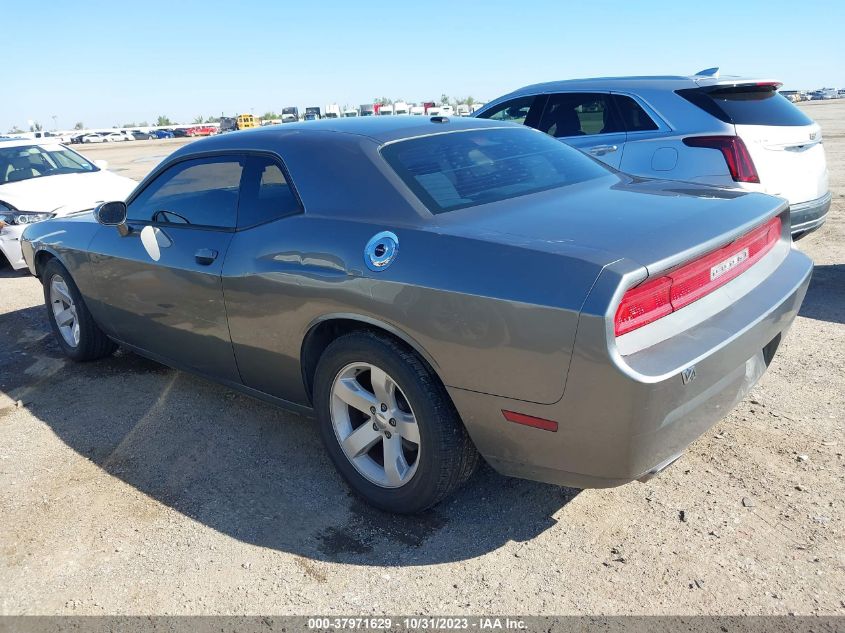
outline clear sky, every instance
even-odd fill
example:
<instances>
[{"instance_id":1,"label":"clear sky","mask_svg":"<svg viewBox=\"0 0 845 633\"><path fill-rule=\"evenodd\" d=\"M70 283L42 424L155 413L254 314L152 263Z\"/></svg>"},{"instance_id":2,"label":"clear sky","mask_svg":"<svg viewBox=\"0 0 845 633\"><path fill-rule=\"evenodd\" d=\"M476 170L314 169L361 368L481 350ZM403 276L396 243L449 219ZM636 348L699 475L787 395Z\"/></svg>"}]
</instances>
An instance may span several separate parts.
<instances>
[{"instance_id":1,"label":"clear sky","mask_svg":"<svg viewBox=\"0 0 845 633\"><path fill-rule=\"evenodd\" d=\"M787 88L845 87L845 0L710 0L706 2L641 0L540 0L485 0L311 1L78 0L54 2L3 2L0 13L5 53L0 79L0 134L15 124L26 130L29 120L38 120L47 128L69 129L79 120L89 127L104 127L165 116L188 123L193 117L248 112L258 115L290 105L362 104L381 96L412 101L438 100L441 94L486 101L525 84L564 78L636 74L690 74L711 66L720 66L723 73L781 78Z\"/></svg>"}]
</instances>

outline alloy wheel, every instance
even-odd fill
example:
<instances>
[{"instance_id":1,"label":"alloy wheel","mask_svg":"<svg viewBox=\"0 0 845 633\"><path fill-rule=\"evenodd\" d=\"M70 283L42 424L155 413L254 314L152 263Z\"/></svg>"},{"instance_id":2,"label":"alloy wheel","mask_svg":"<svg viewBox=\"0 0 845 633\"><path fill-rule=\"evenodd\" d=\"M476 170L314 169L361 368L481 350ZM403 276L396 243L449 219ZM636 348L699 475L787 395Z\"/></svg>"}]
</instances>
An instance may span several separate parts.
<instances>
[{"instance_id":1,"label":"alloy wheel","mask_svg":"<svg viewBox=\"0 0 845 633\"><path fill-rule=\"evenodd\" d=\"M80 341L80 329L76 307L65 280L59 275L53 275L50 281L50 301L53 314L59 332L66 343L70 346L76 348Z\"/></svg>"},{"instance_id":2,"label":"alloy wheel","mask_svg":"<svg viewBox=\"0 0 845 633\"><path fill-rule=\"evenodd\" d=\"M335 435L345 456L360 474L375 485L385 488L398 488L408 483L416 472L420 457L421 443L417 420L407 399L395 381L382 369L369 363L359 362L347 365L334 378L331 393L331 417Z\"/></svg>"}]
</instances>

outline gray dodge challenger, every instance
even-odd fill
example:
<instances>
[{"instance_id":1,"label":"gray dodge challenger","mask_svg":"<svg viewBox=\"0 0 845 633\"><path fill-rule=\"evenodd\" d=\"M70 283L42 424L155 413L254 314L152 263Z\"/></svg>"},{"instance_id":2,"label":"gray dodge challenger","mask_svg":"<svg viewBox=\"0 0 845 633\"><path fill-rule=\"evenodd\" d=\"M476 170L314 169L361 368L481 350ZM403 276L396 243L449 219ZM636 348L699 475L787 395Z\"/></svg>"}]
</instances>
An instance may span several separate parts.
<instances>
[{"instance_id":1,"label":"gray dodge challenger","mask_svg":"<svg viewBox=\"0 0 845 633\"><path fill-rule=\"evenodd\" d=\"M792 245L787 202L763 194L638 178L619 173L534 129L487 120L410 117L375 117L302 123L210 137L180 148L155 169L125 201L105 202L93 210L28 226L22 244L27 264L43 285L48 317L62 350L75 361L89 361L109 355L120 345L162 363L192 372L283 407L314 415L330 457L353 490L378 508L409 514L437 504L470 477L481 456L502 474L580 488L614 486L653 476L677 459L686 446L726 414L761 377L799 309L811 276L812 262Z\"/></svg>"}]
</instances>

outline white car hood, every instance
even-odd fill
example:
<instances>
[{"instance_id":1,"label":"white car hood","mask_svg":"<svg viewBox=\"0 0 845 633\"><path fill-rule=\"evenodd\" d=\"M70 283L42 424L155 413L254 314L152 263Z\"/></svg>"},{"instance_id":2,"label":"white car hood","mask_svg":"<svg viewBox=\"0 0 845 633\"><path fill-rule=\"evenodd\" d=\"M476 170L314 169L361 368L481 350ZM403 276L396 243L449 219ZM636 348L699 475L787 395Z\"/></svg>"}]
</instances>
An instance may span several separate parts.
<instances>
[{"instance_id":1,"label":"white car hood","mask_svg":"<svg viewBox=\"0 0 845 633\"><path fill-rule=\"evenodd\" d=\"M116 200L125 200L138 183L133 180L105 170L95 172L46 176L0 185L0 201L8 203L21 211L52 212L61 215L92 208L100 202Z\"/></svg>"}]
</instances>

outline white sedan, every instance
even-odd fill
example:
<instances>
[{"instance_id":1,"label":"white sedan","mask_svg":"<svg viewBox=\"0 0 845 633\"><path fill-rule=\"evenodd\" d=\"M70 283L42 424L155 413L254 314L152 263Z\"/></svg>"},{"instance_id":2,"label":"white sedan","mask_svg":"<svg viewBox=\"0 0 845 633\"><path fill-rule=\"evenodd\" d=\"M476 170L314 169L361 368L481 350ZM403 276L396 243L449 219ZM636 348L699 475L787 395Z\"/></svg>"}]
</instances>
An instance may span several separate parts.
<instances>
[{"instance_id":1,"label":"white sedan","mask_svg":"<svg viewBox=\"0 0 845 633\"><path fill-rule=\"evenodd\" d=\"M0 141L0 252L14 269L25 268L19 242L21 234L28 224L92 208L101 201L124 200L137 184L134 180L106 171L106 161L91 162L66 146L46 140L12 139Z\"/></svg>"},{"instance_id":2,"label":"white sedan","mask_svg":"<svg viewBox=\"0 0 845 633\"><path fill-rule=\"evenodd\" d=\"M134 140L134 137L127 138L127 134L121 131L113 131L115 132L102 133L103 138L103 142L119 142L126 141L130 139Z\"/></svg>"}]
</instances>

